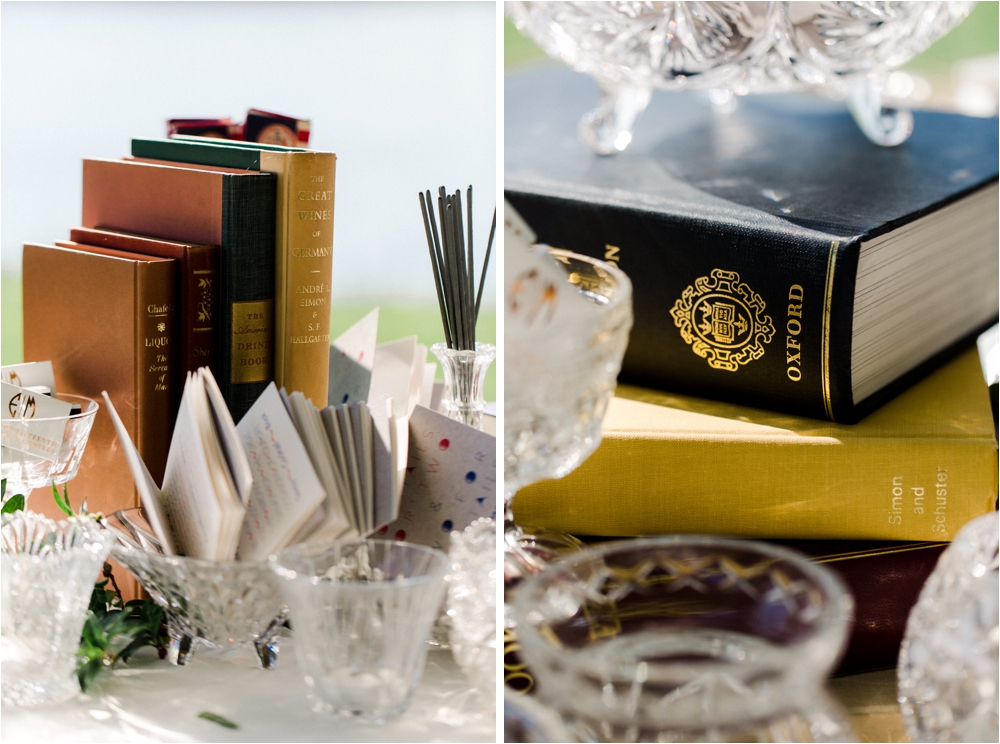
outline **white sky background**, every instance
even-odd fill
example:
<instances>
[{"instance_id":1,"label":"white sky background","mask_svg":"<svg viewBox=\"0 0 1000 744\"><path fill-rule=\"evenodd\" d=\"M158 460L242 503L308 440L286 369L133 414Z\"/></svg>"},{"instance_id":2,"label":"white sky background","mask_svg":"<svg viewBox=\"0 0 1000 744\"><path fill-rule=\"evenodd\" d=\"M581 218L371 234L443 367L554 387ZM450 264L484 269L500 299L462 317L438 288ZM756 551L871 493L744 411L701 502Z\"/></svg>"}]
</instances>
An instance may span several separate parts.
<instances>
[{"instance_id":1,"label":"white sky background","mask_svg":"<svg viewBox=\"0 0 1000 744\"><path fill-rule=\"evenodd\" d=\"M81 222L81 158L128 156L132 137L165 137L167 118L228 116L241 123L248 108L257 108L311 120L310 148L337 152L333 300L384 297L435 302L434 286L417 193L427 189L473 187L477 266L485 250L495 199L495 3L148 2L3 2L0 8L0 235L3 273L20 273L22 243L68 239L68 230ZM495 298L494 256L485 292Z\"/></svg>"}]
</instances>

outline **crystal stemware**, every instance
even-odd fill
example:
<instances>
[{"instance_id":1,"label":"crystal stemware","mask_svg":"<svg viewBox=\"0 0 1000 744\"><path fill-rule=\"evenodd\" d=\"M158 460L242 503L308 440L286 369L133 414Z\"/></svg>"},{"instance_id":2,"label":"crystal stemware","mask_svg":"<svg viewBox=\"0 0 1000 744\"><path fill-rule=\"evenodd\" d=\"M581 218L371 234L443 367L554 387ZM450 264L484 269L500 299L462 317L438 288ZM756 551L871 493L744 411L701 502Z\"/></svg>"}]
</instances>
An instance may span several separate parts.
<instances>
[{"instance_id":1,"label":"crystal stemware","mask_svg":"<svg viewBox=\"0 0 1000 744\"><path fill-rule=\"evenodd\" d=\"M24 425L28 427L58 422L64 424L61 443L54 459L49 460L8 447L6 441L0 450L0 477L7 479L6 495L22 493L27 497L36 488L67 482L76 476L99 405L95 400L81 396L60 393L52 396L62 401L80 406L81 412L73 415L53 418L37 418L24 421Z\"/></svg>"},{"instance_id":2,"label":"crystal stemware","mask_svg":"<svg viewBox=\"0 0 1000 744\"><path fill-rule=\"evenodd\" d=\"M512 503L517 489L542 479L561 477L571 472L595 450L601 439L601 425L620 368L632 322L631 281L615 265L564 250L550 248L549 253L566 269L566 280L598 308L585 332L570 332L554 323L549 325L541 342L536 334L528 342L509 326L505 332L504 470L505 536L509 556L524 570L533 572L562 549L580 546L572 537L545 531L524 532L513 523Z\"/></svg>"}]
</instances>

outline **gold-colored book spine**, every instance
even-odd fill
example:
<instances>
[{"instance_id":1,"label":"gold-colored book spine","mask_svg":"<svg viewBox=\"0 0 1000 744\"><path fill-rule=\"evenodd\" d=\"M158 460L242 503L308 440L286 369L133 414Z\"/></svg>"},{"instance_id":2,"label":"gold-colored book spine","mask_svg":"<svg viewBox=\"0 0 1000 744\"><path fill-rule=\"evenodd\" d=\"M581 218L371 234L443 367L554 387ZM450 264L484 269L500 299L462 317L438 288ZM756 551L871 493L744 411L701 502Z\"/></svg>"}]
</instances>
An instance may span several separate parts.
<instances>
[{"instance_id":1,"label":"gold-colored book spine","mask_svg":"<svg viewBox=\"0 0 1000 744\"><path fill-rule=\"evenodd\" d=\"M562 479L546 481L522 489L513 502L514 517L521 524L586 535L623 536L681 533L717 534L752 538L950 541L963 523L994 509L998 491L998 463L990 402L977 354L972 348L855 425L843 425L627 386L620 387L605 416L602 445L575 471Z\"/></svg>"},{"instance_id":2,"label":"gold-colored book spine","mask_svg":"<svg viewBox=\"0 0 1000 744\"><path fill-rule=\"evenodd\" d=\"M277 385L291 391L300 391L317 405L325 406L327 402L329 363L329 345L336 155L328 152L283 152L261 151L260 170L277 174L275 324L275 354L274 379Z\"/></svg>"}]
</instances>

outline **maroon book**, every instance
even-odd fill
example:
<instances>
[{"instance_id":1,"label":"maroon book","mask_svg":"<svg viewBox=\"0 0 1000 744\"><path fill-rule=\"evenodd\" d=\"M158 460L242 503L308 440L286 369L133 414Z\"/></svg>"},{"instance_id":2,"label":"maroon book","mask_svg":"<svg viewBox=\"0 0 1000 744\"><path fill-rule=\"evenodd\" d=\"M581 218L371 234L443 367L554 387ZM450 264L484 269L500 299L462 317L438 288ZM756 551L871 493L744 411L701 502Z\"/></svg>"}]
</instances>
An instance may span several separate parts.
<instances>
[{"instance_id":1,"label":"maroon book","mask_svg":"<svg viewBox=\"0 0 1000 744\"><path fill-rule=\"evenodd\" d=\"M175 259L177 266L177 309L179 350L178 363L178 389L181 389L187 372L207 365L217 377L220 373L217 350L219 291L219 246L193 244L104 229L74 228L70 232L71 242L61 242L56 245L86 250L92 247L127 251L152 256Z\"/></svg>"},{"instance_id":2,"label":"maroon book","mask_svg":"<svg viewBox=\"0 0 1000 744\"><path fill-rule=\"evenodd\" d=\"M855 617L846 651L834 675L838 675L892 668L896 666L909 612L915 604L926 580L936 565L940 555L949 543L935 542L832 541L780 541L782 545L798 550L838 573L850 590L855 600Z\"/></svg>"},{"instance_id":3,"label":"maroon book","mask_svg":"<svg viewBox=\"0 0 1000 744\"><path fill-rule=\"evenodd\" d=\"M907 542L812 540L772 541L798 551L836 572L846 584L855 600L855 614L846 650L833 676L888 669L896 666L908 616L925 582L935 567L948 542ZM504 682L513 689L528 692L535 686L531 669L521 658L515 630L504 629ZM586 541L592 545L607 539L587 537ZM515 582L506 584L508 590L517 590Z\"/></svg>"}]
</instances>

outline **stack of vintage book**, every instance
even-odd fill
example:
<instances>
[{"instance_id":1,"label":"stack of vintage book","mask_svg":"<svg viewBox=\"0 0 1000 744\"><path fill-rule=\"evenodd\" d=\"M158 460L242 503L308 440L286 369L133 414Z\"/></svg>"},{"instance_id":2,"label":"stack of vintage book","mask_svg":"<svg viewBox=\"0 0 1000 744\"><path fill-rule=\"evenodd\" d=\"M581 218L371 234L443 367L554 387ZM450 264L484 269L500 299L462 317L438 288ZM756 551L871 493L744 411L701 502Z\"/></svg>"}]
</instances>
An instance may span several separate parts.
<instances>
[{"instance_id":1,"label":"stack of vintage book","mask_svg":"<svg viewBox=\"0 0 1000 744\"><path fill-rule=\"evenodd\" d=\"M540 242L615 262L633 281L635 320L618 390L605 419L604 442L592 457L570 476L525 487L513 501L517 522L587 536L617 537L683 532L785 541L842 572L857 600L855 630L842 672L894 666L907 614L941 550L966 521L995 508L998 490L997 449L990 400L973 339L998 319L998 120L917 111L912 138L899 148L877 148L864 138L842 105L798 96L747 97L729 111L689 93L655 97L628 151L611 158L594 157L576 138L577 116L597 98L590 79L554 68L509 77L505 85L505 197L535 231Z\"/></svg>"},{"instance_id":2,"label":"stack of vintage book","mask_svg":"<svg viewBox=\"0 0 1000 744\"><path fill-rule=\"evenodd\" d=\"M130 158L83 160L82 226L68 230L68 240L51 245L26 244L23 255L24 360L52 360L62 390L100 400L105 389L114 402L124 426L156 484L163 481L171 437L186 377L203 366L211 369L232 419L238 422L271 382L326 406L330 347L329 334L336 154L298 148L182 136L171 140L133 140ZM107 512L139 505L139 498L109 415L99 412L79 472L70 487L75 504L86 498L90 510ZM35 498L31 508L45 509L51 499Z\"/></svg>"}]
</instances>

